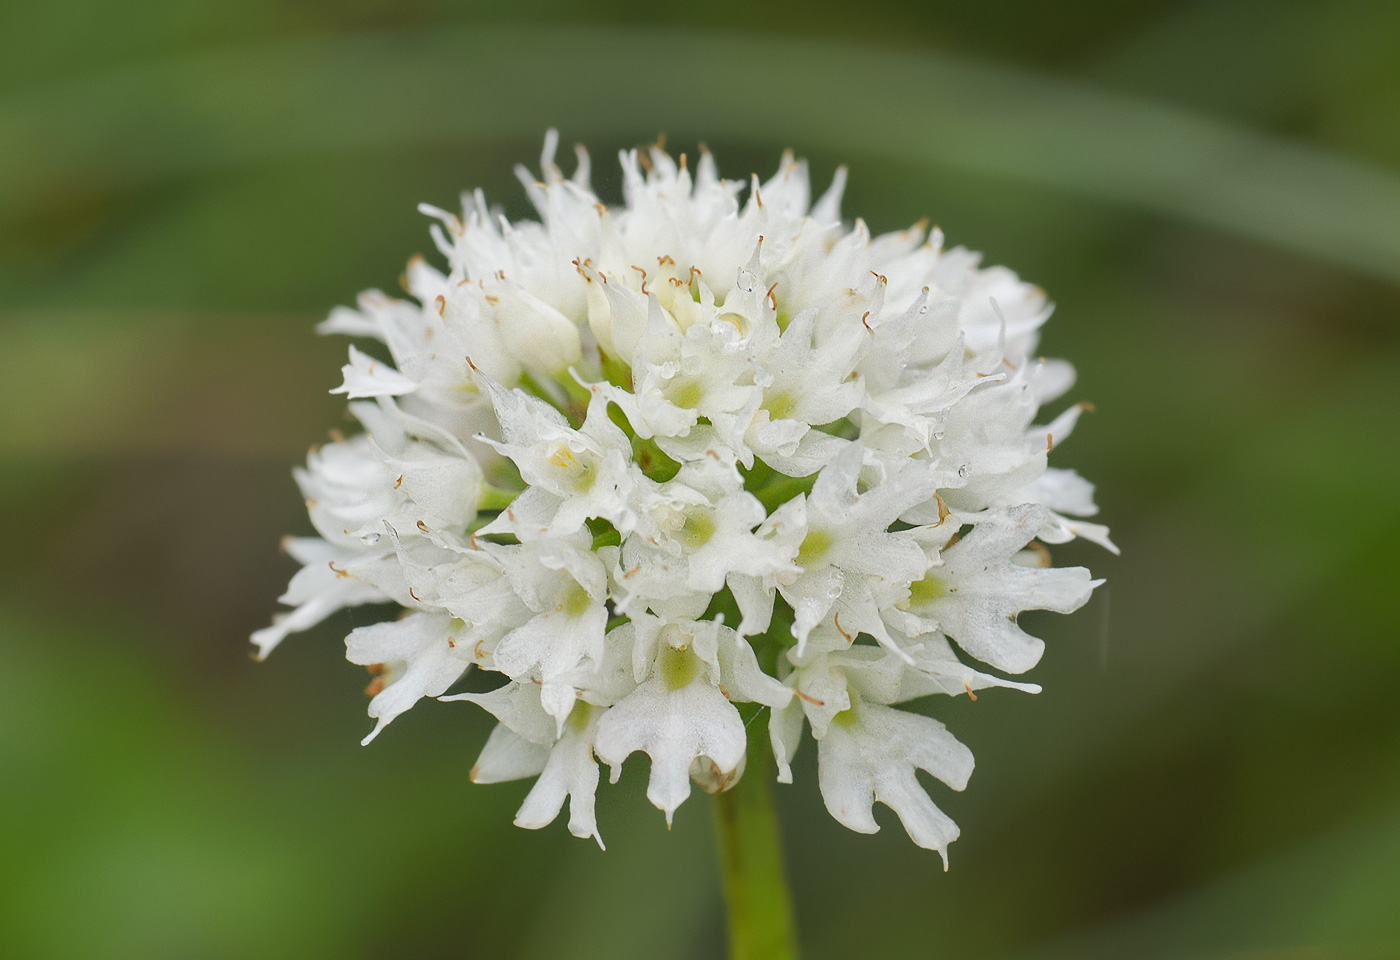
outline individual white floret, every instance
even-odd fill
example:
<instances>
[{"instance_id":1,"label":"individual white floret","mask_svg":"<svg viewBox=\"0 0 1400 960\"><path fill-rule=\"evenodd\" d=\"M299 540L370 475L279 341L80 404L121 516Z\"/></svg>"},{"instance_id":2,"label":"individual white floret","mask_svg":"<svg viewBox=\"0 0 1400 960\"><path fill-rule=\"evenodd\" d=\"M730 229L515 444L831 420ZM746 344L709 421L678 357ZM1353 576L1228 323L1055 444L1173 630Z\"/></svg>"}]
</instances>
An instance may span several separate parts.
<instances>
[{"instance_id":1,"label":"individual white floret","mask_svg":"<svg viewBox=\"0 0 1400 960\"><path fill-rule=\"evenodd\" d=\"M761 578L796 569L791 562L796 546L757 535L754 530L767 516L759 500L743 488L743 479L733 465L709 459L686 464L672 480L654 487L638 498L638 509L645 522L624 542L621 554L622 573L616 585L620 612L649 608L659 613L658 604L690 597L697 617L732 574Z\"/></svg>"},{"instance_id":2,"label":"individual white floret","mask_svg":"<svg viewBox=\"0 0 1400 960\"><path fill-rule=\"evenodd\" d=\"M603 847L594 811L599 772L593 753L597 722L602 709L582 699L576 701L562 727L543 709L539 684L514 682L485 694L459 694L441 699L473 701L495 715L499 720L470 775L474 783L494 783L534 776L538 777L515 817L515 825L538 830L556 820L567 798L570 808L568 828L575 837L592 837Z\"/></svg>"},{"instance_id":3,"label":"individual white floret","mask_svg":"<svg viewBox=\"0 0 1400 960\"><path fill-rule=\"evenodd\" d=\"M757 700L783 706L791 693L757 669L746 640L714 621L678 621L666 623L645 618L618 629L635 633L635 649L644 651L642 665L646 671L638 687L608 710L599 722L596 750L598 757L613 768L612 780L618 779L622 762L633 752L645 751L652 761L647 796L671 822L675 809L689 796L691 768L702 757L722 781L737 776L746 748L744 722L730 700ZM654 654L647 663L645 651Z\"/></svg>"},{"instance_id":4,"label":"individual white floret","mask_svg":"<svg viewBox=\"0 0 1400 960\"><path fill-rule=\"evenodd\" d=\"M358 627L346 638L347 658L350 662L376 668L378 672L371 688L374 692L368 714L377 721L375 728L362 742L366 744L375 739L385 726L424 697L435 697L445 692L473 663L470 625L443 612L426 613L418 612L398 620Z\"/></svg>"},{"instance_id":5,"label":"individual white floret","mask_svg":"<svg viewBox=\"0 0 1400 960\"><path fill-rule=\"evenodd\" d=\"M910 587L909 598L902 608L952 637L965 652L997 668L1016 675L1032 668L1043 654L1044 642L1026 633L1016 622L1016 615L1027 610L1047 610L1069 614L1083 605L1099 583L1085 568L1031 568L1013 560L1046 524L1048 511L1038 505L1028 504L966 518L975 523L971 532L940 552L936 566Z\"/></svg>"},{"instance_id":6,"label":"individual white floret","mask_svg":"<svg viewBox=\"0 0 1400 960\"><path fill-rule=\"evenodd\" d=\"M935 805L915 774L922 769L957 791L964 789L974 767L973 754L937 721L921 715L862 700L857 696L847 710L837 715L819 743L819 785L827 809L838 822L859 833L875 833L880 829L873 816L873 804L878 801L894 809L912 840L921 847L939 852L947 869L947 846L960 835L957 825Z\"/></svg>"},{"instance_id":7,"label":"individual white floret","mask_svg":"<svg viewBox=\"0 0 1400 960\"><path fill-rule=\"evenodd\" d=\"M866 632L888 646L894 644L878 613L925 573L929 560L909 533L888 531L900 514L934 495L938 477L926 465L912 461L884 483L859 494L857 486L863 462L863 448L853 444L822 470L809 497L798 496L778 509L772 519L785 520L804 532L794 561L801 573L777 577L778 589L794 610L793 634L802 648L811 630L834 610L841 621L838 626L848 633Z\"/></svg>"},{"instance_id":8,"label":"individual white floret","mask_svg":"<svg viewBox=\"0 0 1400 960\"><path fill-rule=\"evenodd\" d=\"M283 545L286 552L302 565L278 601L292 607L292 611L275 615L273 624L252 633L252 641L257 648L257 659L263 659L290 634L310 629L344 608L389 600L390 596L380 584L401 576L391 551L338 546L318 537L285 539Z\"/></svg>"},{"instance_id":9,"label":"individual white floret","mask_svg":"<svg viewBox=\"0 0 1400 960\"><path fill-rule=\"evenodd\" d=\"M495 668L516 679L532 679L540 682L543 707L556 721L560 731L572 710L578 692L571 675L584 660L602 663L608 614L605 603L607 597L605 568L598 555L588 550L590 539L586 531L574 537L492 548L491 552L500 560L506 579L530 613L529 619L509 631L497 644L494 653Z\"/></svg>"},{"instance_id":10,"label":"individual white floret","mask_svg":"<svg viewBox=\"0 0 1400 960\"><path fill-rule=\"evenodd\" d=\"M594 393L581 429L574 429L557 409L518 390L507 390L488 380L487 385L500 425L503 441L485 441L514 462L528 488L481 533L510 532L525 539L540 535L567 536L578 532L589 518L605 519L620 531L629 532L636 523L630 503L633 490L643 478L631 459L630 439L608 418L606 397Z\"/></svg>"}]
</instances>

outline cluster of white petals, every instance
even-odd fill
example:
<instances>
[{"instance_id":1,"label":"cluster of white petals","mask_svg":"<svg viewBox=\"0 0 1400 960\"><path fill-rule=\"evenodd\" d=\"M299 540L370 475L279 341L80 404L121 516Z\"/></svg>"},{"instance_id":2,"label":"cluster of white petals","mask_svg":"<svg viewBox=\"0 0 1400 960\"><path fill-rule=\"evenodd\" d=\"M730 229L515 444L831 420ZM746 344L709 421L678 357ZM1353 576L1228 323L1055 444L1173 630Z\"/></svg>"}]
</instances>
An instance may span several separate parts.
<instances>
[{"instance_id":1,"label":"cluster of white petals","mask_svg":"<svg viewBox=\"0 0 1400 960\"><path fill-rule=\"evenodd\" d=\"M518 170L541 221L512 223L470 194L461 216L425 206L446 274L415 257L402 280L410 301L372 291L330 316L320 329L356 337L340 388L364 433L320 447L296 475L318 536L287 541L301 567L281 600L292 609L252 637L261 655L346 606L389 602L403 607L400 618L352 630L347 657L372 671L369 740L423 697L475 702L498 720L471 775L479 784L535 777L515 823L534 829L554 821L568 799L570 832L600 840L594 810L601 760L615 782L628 756L650 756L649 799L670 819L696 783L711 793L729 788L744 772L748 725L764 714L782 783L807 728L817 742L818 782L829 812L852 831L875 832L874 801L893 808L915 843L944 855L959 830L933 803L916 770L962 790L973 768L972 754L937 721L898 706L930 695L961 696L989 686L1036 690L964 664L959 653L1005 675L1034 667L1044 645L1016 624L1022 610L1075 611L1098 584L1084 568L1051 568L1044 547L1082 536L1114 549L1093 515L1093 486L1071 471L1047 466L1050 450L1069 437L1083 405L1036 426L1037 412L1071 387L1072 368L1034 353L1050 309L1043 292L920 226L879 237L839 219L845 172L813 203L806 164L787 155L770 181L723 181L707 151L692 167L658 149L621 155L625 203L607 207L591 191L586 153L569 179L554 162L555 134L548 136L539 179ZM500 675L488 692L448 693L471 667Z\"/></svg>"}]
</instances>

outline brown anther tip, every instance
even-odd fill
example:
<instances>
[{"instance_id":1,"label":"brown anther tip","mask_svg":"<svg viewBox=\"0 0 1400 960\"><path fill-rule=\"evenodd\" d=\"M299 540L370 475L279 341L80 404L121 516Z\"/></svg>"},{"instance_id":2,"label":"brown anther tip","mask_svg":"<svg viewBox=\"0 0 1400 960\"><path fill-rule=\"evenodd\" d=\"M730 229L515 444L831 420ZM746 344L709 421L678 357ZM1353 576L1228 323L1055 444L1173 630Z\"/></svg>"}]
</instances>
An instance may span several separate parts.
<instances>
[{"instance_id":1,"label":"brown anther tip","mask_svg":"<svg viewBox=\"0 0 1400 960\"><path fill-rule=\"evenodd\" d=\"M328 566L335 574L339 578L346 578L350 576L349 571L341 569L336 566L334 561L328 561Z\"/></svg>"},{"instance_id":2,"label":"brown anther tip","mask_svg":"<svg viewBox=\"0 0 1400 960\"><path fill-rule=\"evenodd\" d=\"M686 170L688 165L687 156L684 152L679 155L679 167L682 171Z\"/></svg>"},{"instance_id":3,"label":"brown anther tip","mask_svg":"<svg viewBox=\"0 0 1400 960\"><path fill-rule=\"evenodd\" d=\"M935 498L937 503L939 515L939 526L943 523L951 513L945 502L939 494L935 491Z\"/></svg>"},{"instance_id":4,"label":"brown anther tip","mask_svg":"<svg viewBox=\"0 0 1400 960\"><path fill-rule=\"evenodd\" d=\"M1053 449L1054 444L1053 435L1047 432L1047 452Z\"/></svg>"},{"instance_id":5,"label":"brown anther tip","mask_svg":"<svg viewBox=\"0 0 1400 960\"><path fill-rule=\"evenodd\" d=\"M870 315L870 311L866 311L860 320L867 331L873 333L873 329L868 322L868 318Z\"/></svg>"},{"instance_id":6,"label":"brown anther tip","mask_svg":"<svg viewBox=\"0 0 1400 960\"><path fill-rule=\"evenodd\" d=\"M394 485L394 489L397 490L401 488L403 482L404 476L403 474L400 474L396 480Z\"/></svg>"},{"instance_id":7,"label":"brown anther tip","mask_svg":"<svg viewBox=\"0 0 1400 960\"><path fill-rule=\"evenodd\" d=\"M965 681L964 684L965 689L968 696L972 702L976 702L978 698L974 692L969 682Z\"/></svg>"},{"instance_id":8,"label":"brown anther tip","mask_svg":"<svg viewBox=\"0 0 1400 960\"><path fill-rule=\"evenodd\" d=\"M598 202L594 204L594 208L598 213L600 217L606 216L608 212L608 208L603 202Z\"/></svg>"},{"instance_id":9,"label":"brown anther tip","mask_svg":"<svg viewBox=\"0 0 1400 960\"><path fill-rule=\"evenodd\" d=\"M476 372L480 372L478 367L475 364L470 356L466 356L465 360L471 369Z\"/></svg>"},{"instance_id":10,"label":"brown anther tip","mask_svg":"<svg viewBox=\"0 0 1400 960\"><path fill-rule=\"evenodd\" d=\"M429 529L426 525L422 520L416 521L416 526L421 532L426 533L430 533Z\"/></svg>"},{"instance_id":11,"label":"brown anther tip","mask_svg":"<svg viewBox=\"0 0 1400 960\"><path fill-rule=\"evenodd\" d=\"M766 298L770 303L774 311L776 312L778 308L775 295L775 291L778 283L776 280L768 289L766 296Z\"/></svg>"},{"instance_id":12,"label":"brown anther tip","mask_svg":"<svg viewBox=\"0 0 1400 960\"><path fill-rule=\"evenodd\" d=\"M793 692L798 698L812 705L820 707L825 705L824 701L814 698L798 689L794 689Z\"/></svg>"},{"instance_id":13,"label":"brown anther tip","mask_svg":"<svg viewBox=\"0 0 1400 960\"><path fill-rule=\"evenodd\" d=\"M839 622L839 613L835 613L833 617L835 626L839 633L845 638L847 642L852 642L854 638L842 628Z\"/></svg>"},{"instance_id":14,"label":"brown anther tip","mask_svg":"<svg viewBox=\"0 0 1400 960\"><path fill-rule=\"evenodd\" d=\"M881 284L887 284L887 278L883 275L880 274L874 271L870 271L872 275L876 277L879 280Z\"/></svg>"},{"instance_id":15,"label":"brown anther tip","mask_svg":"<svg viewBox=\"0 0 1400 960\"><path fill-rule=\"evenodd\" d=\"M658 264L663 266L669 264L674 266L675 260L669 255L662 255L658 257Z\"/></svg>"},{"instance_id":16,"label":"brown anther tip","mask_svg":"<svg viewBox=\"0 0 1400 960\"><path fill-rule=\"evenodd\" d=\"M1083 401L1076 405L1084 412L1093 414L1097 412L1096 406L1091 402Z\"/></svg>"},{"instance_id":17,"label":"brown anther tip","mask_svg":"<svg viewBox=\"0 0 1400 960\"><path fill-rule=\"evenodd\" d=\"M629 579L636 574L642 569L641 565L638 565L623 573L623 579Z\"/></svg>"},{"instance_id":18,"label":"brown anther tip","mask_svg":"<svg viewBox=\"0 0 1400 960\"><path fill-rule=\"evenodd\" d=\"M477 784L479 775L479 765L474 765L469 772L469 781Z\"/></svg>"},{"instance_id":19,"label":"brown anther tip","mask_svg":"<svg viewBox=\"0 0 1400 960\"><path fill-rule=\"evenodd\" d=\"M339 443L345 442L344 434L338 428L333 428L328 431L328 434L334 442Z\"/></svg>"},{"instance_id":20,"label":"brown anther tip","mask_svg":"<svg viewBox=\"0 0 1400 960\"><path fill-rule=\"evenodd\" d=\"M444 317L445 313L446 301L444 295L439 295L435 298L435 302L440 317Z\"/></svg>"},{"instance_id":21,"label":"brown anther tip","mask_svg":"<svg viewBox=\"0 0 1400 960\"><path fill-rule=\"evenodd\" d=\"M456 642L454 638L448 637L447 641L449 648L454 648L457 646Z\"/></svg>"},{"instance_id":22,"label":"brown anther tip","mask_svg":"<svg viewBox=\"0 0 1400 960\"><path fill-rule=\"evenodd\" d=\"M412 587L408 587L408 591L413 599L419 603L423 602L422 600L416 593Z\"/></svg>"},{"instance_id":23,"label":"brown anther tip","mask_svg":"<svg viewBox=\"0 0 1400 960\"><path fill-rule=\"evenodd\" d=\"M384 690L386 684L382 678L376 678L367 686L364 691L367 696L374 697Z\"/></svg>"}]
</instances>

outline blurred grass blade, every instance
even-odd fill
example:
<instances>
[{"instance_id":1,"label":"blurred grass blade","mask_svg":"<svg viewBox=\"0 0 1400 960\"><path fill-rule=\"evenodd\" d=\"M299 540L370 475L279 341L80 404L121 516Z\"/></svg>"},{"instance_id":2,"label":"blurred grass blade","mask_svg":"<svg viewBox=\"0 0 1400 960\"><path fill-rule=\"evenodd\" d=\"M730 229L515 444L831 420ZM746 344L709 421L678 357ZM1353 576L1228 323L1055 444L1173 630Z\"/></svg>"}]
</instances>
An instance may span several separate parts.
<instances>
[{"instance_id":1,"label":"blurred grass blade","mask_svg":"<svg viewBox=\"0 0 1400 960\"><path fill-rule=\"evenodd\" d=\"M0 106L0 224L78 182L120 189L219 166L248 164L282 156L395 143L443 144L471 138L532 135L555 123L569 134L632 137L641 129L691 139L720 132L846 155L857 152L952 167L1060 189L1227 231L1394 281L1400 279L1400 180L1383 170L1172 108L981 63L813 41L598 27L489 27L267 44L150 65L16 98Z\"/></svg>"}]
</instances>

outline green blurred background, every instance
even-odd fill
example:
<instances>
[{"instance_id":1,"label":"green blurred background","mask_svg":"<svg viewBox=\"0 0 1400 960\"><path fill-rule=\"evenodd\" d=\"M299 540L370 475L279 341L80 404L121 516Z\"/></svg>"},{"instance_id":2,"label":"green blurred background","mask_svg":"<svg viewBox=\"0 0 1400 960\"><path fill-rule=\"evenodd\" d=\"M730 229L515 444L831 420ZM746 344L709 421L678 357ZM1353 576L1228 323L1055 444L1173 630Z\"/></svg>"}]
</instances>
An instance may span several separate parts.
<instances>
[{"instance_id":1,"label":"green blurred background","mask_svg":"<svg viewBox=\"0 0 1400 960\"><path fill-rule=\"evenodd\" d=\"M614 150L666 135L676 151L707 141L730 176L771 172L786 145L808 156L822 184L841 161L853 168L845 211L888 231L927 214L950 236L1046 287L1060 305L1043 347L1080 367L1075 396L1098 406L1058 456L1095 480L1123 559L1075 543L1055 553L1109 578L1086 610L1044 619L1043 694L931 705L976 752L979 768L966 794L933 793L964 828L947 875L883 810L879 836L845 832L821 808L810 743L780 799L807 957L1375 959L1400 956L1400 653L1392 611L1400 568L1400 4L1350 2L928 3L888 0L667 7L637 0L488 2L53 0L0 7L0 512L11 546L0 555L0 957L718 957L724 941L707 797L693 797L670 832L644 799L641 761L598 804L607 854L555 827L535 834L509 826L526 784L471 787L466 774L489 728L484 713L426 702L365 749L364 672L342 660L347 613L253 665L245 637L267 621L293 564L276 550L282 533L310 531L289 468L344 418L334 387L346 343L314 337L312 324L368 286L391 288L409 253L432 250L416 202L453 206L459 189L481 186L514 217L528 212L510 165L535 161L547 125L593 149L598 190L618 198Z\"/></svg>"}]
</instances>

